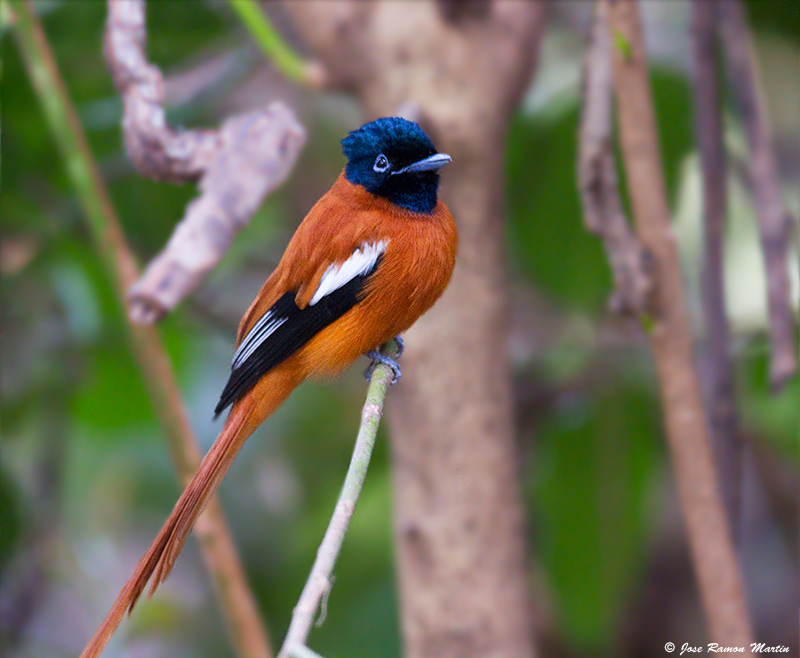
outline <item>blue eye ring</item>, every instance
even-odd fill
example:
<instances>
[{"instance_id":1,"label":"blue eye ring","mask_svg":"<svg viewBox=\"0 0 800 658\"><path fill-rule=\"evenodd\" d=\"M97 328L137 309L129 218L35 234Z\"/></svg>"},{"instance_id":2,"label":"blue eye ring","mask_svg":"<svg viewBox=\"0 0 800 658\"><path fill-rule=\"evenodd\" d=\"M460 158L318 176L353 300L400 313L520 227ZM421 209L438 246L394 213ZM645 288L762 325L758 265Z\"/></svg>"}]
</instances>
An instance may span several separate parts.
<instances>
[{"instance_id":1,"label":"blue eye ring","mask_svg":"<svg viewBox=\"0 0 800 658\"><path fill-rule=\"evenodd\" d=\"M390 169L391 165L388 159L385 155L381 153L376 159L372 169L377 173L384 173Z\"/></svg>"}]
</instances>

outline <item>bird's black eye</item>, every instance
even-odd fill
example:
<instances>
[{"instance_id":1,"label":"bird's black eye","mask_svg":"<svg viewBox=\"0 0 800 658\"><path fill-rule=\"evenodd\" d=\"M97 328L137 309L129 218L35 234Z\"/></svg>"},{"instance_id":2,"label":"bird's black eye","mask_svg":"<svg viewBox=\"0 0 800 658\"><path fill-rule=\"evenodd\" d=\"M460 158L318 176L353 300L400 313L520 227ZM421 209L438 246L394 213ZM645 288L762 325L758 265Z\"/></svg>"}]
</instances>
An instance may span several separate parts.
<instances>
[{"instance_id":1,"label":"bird's black eye","mask_svg":"<svg viewBox=\"0 0 800 658\"><path fill-rule=\"evenodd\" d=\"M391 166L389 161L385 155L381 154L377 157L373 166L373 170L378 173L383 173L387 171Z\"/></svg>"}]
</instances>

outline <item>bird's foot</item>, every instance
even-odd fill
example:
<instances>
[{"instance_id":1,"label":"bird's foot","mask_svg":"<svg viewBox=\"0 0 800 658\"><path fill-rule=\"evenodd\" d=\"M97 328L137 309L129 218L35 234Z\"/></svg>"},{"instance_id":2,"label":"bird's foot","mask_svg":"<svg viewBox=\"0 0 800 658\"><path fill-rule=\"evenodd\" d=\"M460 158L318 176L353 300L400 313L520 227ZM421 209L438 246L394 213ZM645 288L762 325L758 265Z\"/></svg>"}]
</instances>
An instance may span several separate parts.
<instances>
[{"instance_id":1,"label":"bird's foot","mask_svg":"<svg viewBox=\"0 0 800 658\"><path fill-rule=\"evenodd\" d=\"M389 385L397 383L400 379L402 375L400 367L396 360L382 354L377 350L371 350L366 355L371 361L371 362L364 374L365 378L369 381L371 380L375 367L380 363L387 365L393 371L393 378ZM398 345L397 359L401 356L404 350L404 343L401 337L397 336L395 339Z\"/></svg>"},{"instance_id":2,"label":"bird's foot","mask_svg":"<svg viewBox=\"0 0 800 658\"><path fill-rule=\"evenodd\" d=\"M401 378L402 374L399 364L393 359L382 354L376 350L372 350L365 355L372 361L364 373L364 377L370 382L375 368L380 362L390 367L393 373L393 378L389 385L395 384Z\"/></svg>"}]
</instances>

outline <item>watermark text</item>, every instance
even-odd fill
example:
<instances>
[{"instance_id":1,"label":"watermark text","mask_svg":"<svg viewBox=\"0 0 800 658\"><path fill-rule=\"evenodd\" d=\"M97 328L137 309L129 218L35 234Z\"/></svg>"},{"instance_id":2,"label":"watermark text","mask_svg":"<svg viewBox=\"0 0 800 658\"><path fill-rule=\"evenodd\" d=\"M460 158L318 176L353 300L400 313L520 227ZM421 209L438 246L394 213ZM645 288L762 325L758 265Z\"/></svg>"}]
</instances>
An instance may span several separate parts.
<instances>
[{"instance_id":1,"label":"watermark text","mask_svg":"<svg viewBox=\"0 0 800 658\"><path fill-rule=\"evenodd\" d=\"M746 649L745 645L736 645L728 646L713 642L706 645L692 645L688 643L684 643L680 646L678 656L690 656L694 654L728 654L745 653ZM752 643L749 647L749 651L755 654L788 653L790 647L783 645L770 645L763 643ZM675 652L678 648L673 642L667 642L664 647L668 654Z\"/></svg>"}]
</instances>

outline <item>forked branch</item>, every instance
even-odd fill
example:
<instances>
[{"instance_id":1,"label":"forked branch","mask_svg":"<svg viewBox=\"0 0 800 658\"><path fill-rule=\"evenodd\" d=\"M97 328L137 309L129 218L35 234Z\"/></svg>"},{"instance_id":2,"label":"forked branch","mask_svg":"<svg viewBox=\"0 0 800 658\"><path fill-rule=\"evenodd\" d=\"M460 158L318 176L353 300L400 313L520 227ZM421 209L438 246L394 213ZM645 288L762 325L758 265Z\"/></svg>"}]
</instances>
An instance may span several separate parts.
<instances>
[{"instance_id":1,"label":"forked branch","mask_svg":"<svg viewBox=\"0 0 800 658\"><path fill-rule=\"evenodd\" d=\"M780 389L797 371L796 317L792 306L789 273L789 235L790 217L783 203L773 151L771 127L755 60L755 53L743 6L740 0L726 0L715 4L724 47L726 66L748 142L750 154L748 158L767 282L767 298L771 352L770 377L773 389Z\"/></svg>"},{"instance_id":2,"label":"forked branch","mask_svg":"<svg viewBox=\"0 0 800 658\"><path fill-rule=\"evenodd\" d=\"M130 289L130 317L138 323L151 323L161 318L199 285L225 254L236 235L245 227L268 193L285 181L305 140L305 132L288 107L277 102L264 109L226 119L219 130L175 130L167 122L163 106L164 94L163 75L145 56L145 0L109 0L105 44L106 59L124 102L125 113L123 123L126 147L129 155L141 173L154 179L178 183L199 181L201 196L189 204L184 218L177 226L164 251L151 262L144 274Z\"/></svg>"},{"instance_id":3,"label":"forked branch","mask_svg":"<svg viewBox=\"0 0 800 658\"><path fill-rule=\"evenodd\" d=\"M615 290L608 304L613 312L639 317L642 313L650 313L654 289L651 257L636 237L624 214L619 192L612 135L613 77L610 40L607 12L604 4L598 2L595 6L589 46L584 65L583 94L579 136L578 177L584 212L584 222L588 230L601 238L612 270Z\"/></svg>"}]
</instances>

